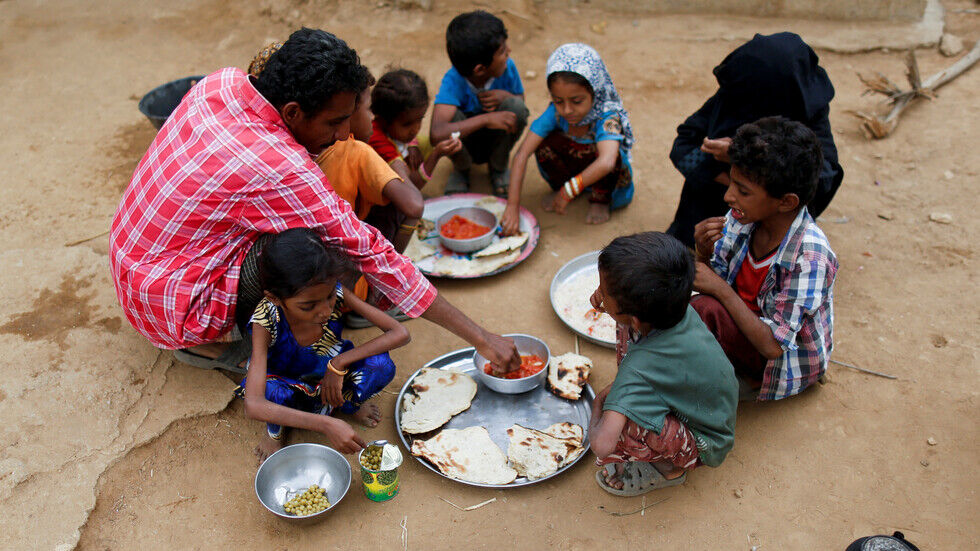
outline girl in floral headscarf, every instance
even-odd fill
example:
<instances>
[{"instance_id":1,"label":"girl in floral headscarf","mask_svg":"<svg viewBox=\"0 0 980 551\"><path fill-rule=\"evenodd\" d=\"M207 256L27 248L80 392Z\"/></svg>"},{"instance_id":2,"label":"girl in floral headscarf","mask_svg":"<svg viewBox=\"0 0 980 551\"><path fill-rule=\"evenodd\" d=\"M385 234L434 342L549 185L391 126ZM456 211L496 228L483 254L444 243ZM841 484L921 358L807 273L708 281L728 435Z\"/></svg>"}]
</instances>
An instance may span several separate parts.
<instances>
[{"instance_id":1,"label":"girl in floral headscarf","mask_svg":"<svg viewBox=\"0 0 980 551\"><path fill-rule=\"evenodd\" d=\"M544 209L562 214L569 203L578 195L588 191L590 206L586 219L587 224L598 224L608 221L611 210L626 206L632 200L633 187L630 151L634 141L628 115L601 58L592 47L579 43L561 45L547 61L547 84L552 101L544 113L531 124L529 132L512 160L507 208L501 220L504 234L517 232L521 190L529 157L535 155L539 170L554 192L545 197L542 205Z\"/></svg>"}]
</instances>

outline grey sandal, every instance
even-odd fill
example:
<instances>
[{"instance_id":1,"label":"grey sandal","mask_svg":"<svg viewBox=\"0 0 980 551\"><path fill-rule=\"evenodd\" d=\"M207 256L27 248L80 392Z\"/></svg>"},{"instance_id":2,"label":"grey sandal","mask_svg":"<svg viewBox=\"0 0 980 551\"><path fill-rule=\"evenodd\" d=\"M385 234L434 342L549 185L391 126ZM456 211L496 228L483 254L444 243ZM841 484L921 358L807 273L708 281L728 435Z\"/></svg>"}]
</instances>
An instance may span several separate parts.
<instances>
[{"instance_id":1,"label":"grey sandal","mask_svg":"<svg viewBox=\"0 0 980 551\"><path fill-rule=\"evenodd\" d=\"M469 174L454 170L453 170L448 179L444 189L444 194L447 195L459 193L465 193L469 191Z\"/></svg>"},{"instance_id":2,"label":"grey sandal","mask_svg":"<svg viewBox=\"0 0 980 551\"><path fill-rule=\"evenodd\" d=\"M615 475L615 464L607 464L604 469L596 472L596 481L601 488L614 495L626 497L638 496L652 491L682 484L686 481L686 472L679 477L667 480L651 463L632 461L624 464L620 479L623 483L623 489L617 489L606 483L605 474Z\"/></svg>"},{"instance_id":3,"label":"grey sandal","mask_svg":"<svg viewBox=\"0 0 980 551\"><path fill-rule=\"evenodd\" d=\"M197 353L189 349L179 349L173 351L175 359L186 364L203 369L221 369L244 375L248 370L238 365L243 361L248 358L251 352L251 344L250 339L242 339L231 343L217 358L210 358Z\"/></svg>"}]
</instances>

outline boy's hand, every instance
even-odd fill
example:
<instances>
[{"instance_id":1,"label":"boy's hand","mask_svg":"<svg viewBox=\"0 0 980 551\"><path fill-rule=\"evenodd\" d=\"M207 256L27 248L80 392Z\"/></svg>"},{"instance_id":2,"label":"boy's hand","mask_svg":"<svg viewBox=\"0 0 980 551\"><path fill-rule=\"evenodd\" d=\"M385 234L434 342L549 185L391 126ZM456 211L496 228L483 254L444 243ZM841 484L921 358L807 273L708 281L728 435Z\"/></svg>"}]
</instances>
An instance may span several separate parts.
<instances>
[{"instance_id":1,"label":"boy's hand","mask_svg":"<svg viewBox=\"0 0 980 551\"><path fill-rule=\"evenodd\" d=\"M485 127L491 129L505 130L509 133L515 133L517 128L517 117L515 113L508 111L502 111L500 112L493 112L485 114L487 121Z\"/></svg>"},{"instance_id":2,"label":"boy's hand","mask_svg":"<svg viewBox=\"0 0 980 551\"><path fill-rule=\"evenodd\" d=\"M478 93L477 96L484 110L490 112L495 111L504 100L505 100L512 95L504 90L496 89L494 90L485 90Z\"/></svg>"},{"instance_id":3,"label":"boy's hand","mask_svg":"<svg viewBox=\"0 0 980 551\"><path fill-rule=\"evenodd\" d=\"M716 274L711 267L704 263L696 262L696 272L693 285L693 289L698 292L718 298L726 289L731 289L726 281Z\"/></svg>"},{"instance_id":4,"label":"boy's hand","mask_svg":"<svg viewBox=\"0 0 980 551\"><path fill-rule=\"evenodd\" d=\"M728 151L732 141L733 140L729 137L714 139L710 139L706 137L703 141L701 148L700 148L702 152L712 155L717 161L728 163L730 162Z\"/></svg>"},{"instance_id":5,"label":"boy's hand","mask_svg":"<svg viewBox=\"0 0 980 551\"><path fill-rule=\"evenodd\" d=\"M321 382L321 400L324 405L329 405L335 407L342 406L344 401L342 391L343 377L328 370Z\"/></svg>"},{"instance_id":6,"label":"boy's hand","mask_svg":"<svg viewBox=\"0 0 980 551\"><path fill-rule=\"evenodd\" d=\"M716 242L722 238L725 221L725 216L715 217L704 219L696 225L694 231L695 249L699 260L707 263L710 259Z\"/></svg>"},{"instance_id":7,"label":"boy's hand","mask_svg":"<svg viewBox=\"0 0 980 551\"><path fill-rule=\"evenodd\" d=\"M424 159L420 149L416 146L409 146L407 149L408 153L404 160L411 170L418 170Z\"/></svg>"},{"instance_id":8,"label":"boy's hand","mask_svg":"<svg viewBox=\"0 0 980 551\"><path fill-rule=\"evenodd\" d=\"M500 223L504 236L509 236L515 234L519 231L519 206L508 204L500 219Z\"/></svg>"},{"instance_id":9,"label":"boy's hand","mask_svg":"<svg viewBox=\"0 0 980 551\"><path fill-rule=\"evenodd\" d=\"M450 138L441 141L436 144L433 150L433 153L440 157L453 155L459 151L460 151L463 145L461 140L458 138Z\"/></svg>"}]
</instances>

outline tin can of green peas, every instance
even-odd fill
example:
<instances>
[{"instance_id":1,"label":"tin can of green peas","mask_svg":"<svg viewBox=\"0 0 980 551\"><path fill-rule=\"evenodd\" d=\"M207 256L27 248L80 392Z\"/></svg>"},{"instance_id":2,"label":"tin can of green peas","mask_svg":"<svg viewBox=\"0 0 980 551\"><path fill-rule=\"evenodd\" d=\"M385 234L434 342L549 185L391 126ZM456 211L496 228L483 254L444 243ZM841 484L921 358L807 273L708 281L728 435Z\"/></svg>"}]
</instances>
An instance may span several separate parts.
<instances>
[{"instance_id":1,"label":"tin can of green peas","mask_svg":"<svg viewBox=\"0 0 980 551\"><path fill-rule=\"evenodd\" d=\"M399 488L399 481L398 468L402 462L402 455L398 447L383 441L375 441L359 453L358 459L360 466L362 484L366 496L371 500L377 502L387 501L397 495Z\"/></svg>"}]
</instances>

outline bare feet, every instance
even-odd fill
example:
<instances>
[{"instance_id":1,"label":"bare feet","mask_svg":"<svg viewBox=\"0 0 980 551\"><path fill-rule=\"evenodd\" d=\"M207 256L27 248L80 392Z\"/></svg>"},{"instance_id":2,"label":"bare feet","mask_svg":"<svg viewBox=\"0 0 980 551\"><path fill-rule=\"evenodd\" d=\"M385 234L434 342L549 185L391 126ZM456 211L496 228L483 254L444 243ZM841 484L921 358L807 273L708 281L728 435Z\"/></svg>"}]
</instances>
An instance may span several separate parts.
<instances>
[{"instance_id":1,"label":"bare feet","mask_svg":"<svg viewBox=\"0 0 980 551\"><path fill-rule=\"evenodd\" d=\"M353 414L354 420L366 427L372 428L378 425L382 418L382 416L380 408L374 404L363 404L360 409Z\"/></svg>"},{"instance_id":2,"label":"bare feet","mask_svg":"<svg viewBox=\"0 0 980 551\"><path fill-rule=\"evenodd\" d=\"M607 222L610 218L610 209L608 204L595 203L591 203L588 210L585 222L588 224L601 224Z\"/></svg>"},{"instance_id":3,"label":"bare feet","mask_svg":"<svg viewBox=\"0 0 980 551\"><path fill-rule=\"evenodd\" d=\"M254 450L254 452L260 463L264 461L271 455L283 447L284 444L282 440L277 440L272 438L266 434L260 441Z\"/></svg>"},{"instance_id":4,"label":"bare feet","mask_svg":"<svg viewBox=\"0 0 980 551\"><path fill-rule=\"evenodd\" d=\"M661 474L665 479L670 480L680 477L685 473L684 469L677 467L670 463L664 462L656 462L652 464Z\"/></svg>"},{"instance_id":5,"label":"bare feet","mask_svg":"<svg viewBox=\"0 0 980 551\"><path fill-rule=\"evenodd\" d=\"M615 489L622 489L624 484L620 477L623 471L624 463L614 463L615 470L615 474L609 474L608 470L603 469L603 474L606 484Z\"/></svg>"},{"instance_id":6,"label":"bare feet","mask_svg":"<svg viewBox=\"0 0 980 551\"><path fill-rule=\"evenodd\" d=\"M545 195L542 199L541 203L541 207L544 211L549 212L554 212L554 199L558 192L552 192Z\"/></svg>"}]
</instances>

